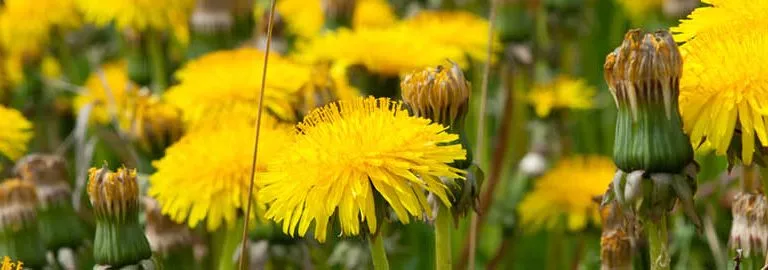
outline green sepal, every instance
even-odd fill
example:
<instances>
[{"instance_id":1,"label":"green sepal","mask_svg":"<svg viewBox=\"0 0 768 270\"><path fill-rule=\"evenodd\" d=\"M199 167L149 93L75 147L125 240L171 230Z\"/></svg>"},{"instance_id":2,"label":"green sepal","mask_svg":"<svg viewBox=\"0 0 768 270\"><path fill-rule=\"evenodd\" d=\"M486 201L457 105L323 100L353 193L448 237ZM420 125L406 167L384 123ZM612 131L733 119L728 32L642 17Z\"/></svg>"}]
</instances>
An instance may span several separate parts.
<instances>
[{"instance_id":1,"label":"green sepal","mask_svg":"<svg viewBox=\"0 0 768 270\"><path fill-rule=\"evenodd\" d=\"M100 265L108 265L114 267L120 267L137 264L143 260L149 259L152 254L150 246L138 221L138 216L133 220L129 220L123 223L115 222L111 222L104 220L97 220L97 224L94 242L94 258L96 263Z\"/></svg>"},{"instance_id":2,"label":"green sepal","mask_svg":"<svg viewBox=\"0 0 768 270\"><path fill-rule=\"evenodd\" d=\"M677 112L671 113L669 119L662 104L646 104L637 109L637 116L634 120L628 104L624 106L619 106L616 128L613 158L618 168L626 172L642 170L648 173L662 172L667 173L677 173L682 171L687 165L693 161L693 150L688 136L683 133L681 120ZM675 109L678 104L673 104Z\"/></svg>"},{"instance_id":3,"label":"green sepal","mask_svg":"<svg viewBox=\"0 0 768 270\"><path fill-rule=\"evenodd\" d=\"M38 209L38 215L40 234L43 241L47 249L51 251L55 251L64 247L69 247L74 249L82 244L82 240L86 238L86 233L80 220L69 200L66 200L50 204L46 207L42 207Z\"/></svg>"},{"instance_id":4,"label":"green sepal","mask_svg":"<svg viewBox=\"0 0 768 270\"><path fill-rule=\"evenodd\" d=\"M8 256L14 260L23 262L26 268L40 269L47 264L46 252L41 238L37 224L26 221L22 221L19 227L12 225L0 230L0 256Z\"/></svg>"}]
</instances>

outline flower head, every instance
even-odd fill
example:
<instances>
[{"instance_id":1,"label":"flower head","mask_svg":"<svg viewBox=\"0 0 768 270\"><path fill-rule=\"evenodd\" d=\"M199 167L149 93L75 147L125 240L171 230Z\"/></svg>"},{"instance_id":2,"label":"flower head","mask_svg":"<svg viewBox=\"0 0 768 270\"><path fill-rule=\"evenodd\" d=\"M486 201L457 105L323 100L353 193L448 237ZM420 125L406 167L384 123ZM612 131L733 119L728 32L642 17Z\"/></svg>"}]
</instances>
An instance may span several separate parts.
<instances>
[{"instance_id":1,"label":"flower head","mask_svg":"<svg viewBox=\"0 0 768 270\"><path fill-rule=\"evenodd\" d=\"M766 74L768 55L763 49L768 45L768 39L763 35L765 29L758 30L753 27L713 27L695 31L695 37L680 47L685 60L684 75L680 82L680 104L679 109L682 116L685 130L690 136L694 147L708 142L720 156L725 154L729 147L741 153L740 158L745 164L751 164L757 141L763 146L768 146L768 136L766 130L768 107L768 80ZM741 135L741 148L733 138L737 133ZM701 16L719 9L711 8L708 12L693 13ZM685 22L679 27L689 26Z\"/></svg>"},{"instance_id":2,"label":"flower head","mask_svg":"<svg viewBox=\"0 0 768 270\"><path fill-rule=\"evenodd\" d=\"M596 93L595 89L587 84L586 80L580 79L572 78L565 75L561 75L550 82L536 85L532 91L528 93L527 99L534 107L536 114L540 117L547 117L553 110L560 109L588 109L593 107L593 98Z\"/></svg>"},{"instance_id":3,"label":"flower head","mask_svg":"<svg viewBox=\"0 0 768 270\"><path fill-rule=\"evenodd\" d=\"M53 30L61 30L78 26L81 22L75 6L74 0L41 0L37 1L17 0L6 0L0 12L0 43L12 54L20 55L23 54L31 54L35 55L41 53L47 43Z\"/></svg>"},{"instance_id":4,"label":"flower head","mask_svg":"<svg viewBox=\"0 0 768 270\"><path fill-rule=\"evenodd\" d=\"M428 68L419 72L415 72L405 75L401 83L403 101L410 106L416 116L431 119L444 125L450 125L463 119L468 109L469 98L471 91L470 83L465 79L462 71L456 64L451 62L451 67L436 66L438 68Z\"/></svg>"},{"instance_id":5,"label":"flower head","mask_svg":"<svg viewBox=\"0 0 768 270\"><path fill-rule=\"evenodd\" d=\"M561 160L549 171L535 181L534 190L525 197L518 207L522 225L532 231L538 230L544 227L549 230L562 224L558 223L563 220L567 221L567 229L571 231L579 231L586 227L590 221L594 224L600 224L600 217L597 204L593 201L594 197L602 195L613 177L616 169L610 158L596 156L574 156Z\"/></svg>"},{"instance_id":6,"label":"flower head","mask_svg":"<svg viewBox=\"0 0 768 270\"><path fill-rule=\"evenodd\" d=\"M735 249L742 249L746 257L753 255L764 254L768 249L768 217L765 212L768 211L768 204L764 195L760 194L740 193L735 196L732 205L732 212L733 218L729 241L729 245Z\"/></svg>"},{"instance_id":7,"label":"flower head","mask_svg":"<svg viewBox=\"0 0 768 270\"><path fill-rule=\"evenodd\" d=\"M188 125L192 125L204 118L216 118L221 114L236 112L240 114L255 116L255 108L258 103L264 53L256 49L244 48L235 50L214 52L187 63L185 67L176 72L176 76L181 83L168 90L163 98L181 110L183 119ZM293 120L295 116L293 105L302 86L311 79L311 67L295 63L278 55L270 55L264 98L264 108L279 118L285 120Z\"/></svg>"},{"instance_id":8,"label":"flower head","mask_svg":"<svg viewBox=\"0 0 768 270\"><path fill-rule=\"evenodd\" d=\"M487 57L488 43L488 33L489 23L486 19L465 11L422 11L403 22L403 26L411 29L431 39L436 43L456 48L467 54L473 59L480 61L485 61ZM501 49L501 43L495 34L493 42L493 50L497 51ZM464 33L457 37L456 33Z\"/></svg>"},{"instance_id":9,"label":"flower head","mask_svg":"<svg viewBox=\"0 0 768 270\"><path fill-rule=\"evenodd\" d=\"M444 63L445 59L453 59L459 66L466 67L467 61L463 51L456 47L438 43L414 27L388 27L386 28L366 28L351 30L342 28L297 45L299 53L297 57L302 60L313 62L317 62L325 60L340 62L351 65L361 65L372 72L384 75L393 76L430 66L434 66Z\"/></svg>"},{"instance_id":10,"label":"flower head","mask_svg":"<svg viewBox=\"0 0 768 270\"><path fill-rule=\"evenodd\" d=\"M186 15L191 11L194 6L195 1L191 0L116 0L109 1L92 0L75 0L85 15L87 20L101 26L106 25L114 21L119 29L130 29L140 31L148 29L160 30L171 29L174 24L179 20L177 12L182 12Z\"/></svg>"},{"instance_id":11,"label":"flower head","mask_svg":"<svg viewBox=\"0 0 768 270\"><path fill-rule=\"evenodd\" d=\"M69 201L72 192L67 179L68 178L65 160L61 157L56 155L40 154L30 154L18 161L14 172L24 181L31 183L36 187L41 204L46 207L50 204L57 203L63 201Z\"/></svg>"},{"instance_id":12,"label":"flower head","mask_svg":"<svg viewBox=\"0 0 768 270\"><path fill-rule=\"evenodd\" d=\"M157 171L150 178L149 195L155 198L162 207L162 212L175 221L181 223L186 222L190 227L194 227L205 218L207 230L213 231L219 228L222 223L233 227L239 210L243 211L247 198L253 152L251 148L255 134L252 122L235 117L221 118L225 123L218 123L222 127L210 128L201 128L187 134L166 150L166 154L162 159L152 162ZM257 172L265 172L267 163L277 154L283 152L291 137L290 128L280 124L275 120L265 117L262 121L257 162Z\"/></svg>"},{"instance_id":13,"label":"flower head","mask_svg":"<svg viewBox=\"0 0 768 270\"><path fill-rule=\"evenodd\" d=\"M0 123L0 154L12 160L15 160L22 156L26 151L28 143L32 136L32 123L27 120L19 111L1 106L0 107L0 119L4 119Z\"/></svg>"},{"instance_id":14,"label":"flower head","mask_svg":"<svg viewBox=\"0 0 768 270\"><path fill-rule=\"evenodd\" d=\"M97 217L115 220L119 222L133 215L138 215L138 201L139 197L138 184L136 178L136 169L130 170L124 167L117 170L117 172L112 172L105 166L99 169L91 168L89 172L87 191Z\"/></svg>"},{"instance_id":15,"label":"flower head","mask_svg":"<svg viewBox=\"0 0 768 270\"><path fill-rule=\"evenodd\" d=\"M19 231L24 227L37 222L37 208L38 204L37 195L33 184L28 182L17 179L5 179L0 185L0 231L5 231L10 229L12 231Z\"/></svg>"},{"instance_id":16,"label":"flower head","mask_svg":"<svg viewBox=\"0 0 768 270\"><path fill-rule=\"evenodd\" d=\"M711 5L697 8L685 19L681 20L681 24L669 30L674 33L674 37L677 42L684 42L692 39L701 33L705 33L717 29L728 29L730 30L739 29L733 26L749 27L753 30L754 25L760 25L768 19L768 2L762 1L738 0L703 0L700 2ZM732 33L730 35L737 36Z\"/></svg>"},{"instance_id":17,"label":"flower head","mask_svg":"<svg viewBox=\"0 0 768 270\"><path fill-rule=\"evenodd\" d=\"M387 0L358 0L356 4L355 12L352 19L352 27L356 29L362 28L379 27L385 27L393 25L397 22L397 18L392 7Z\"/></svg>"},{"instance_id":18,"label":"flower head","mask_svg":"<svg viewBox=\"0 0 768 270\"><path fill-rule=\"evenodd\" d=\"M325 15L323 11L323 0L283 0L277 2L277 10L285 19L289 31L301 38L306 39L313 38L321 32L325 23ZM357 0L354 6L355 10L352 19L352 26L354 29L368 27L382 27L391 25L395 23L397 19L392 8L386 0Z\"/></svg>"},{"instance_id":19,"label":"flower head","mask_svg":"<svg viewBox=\"0 0 768 270\"><path fill-rule=\"evenodd\" d=\"M366 224L368 232L377 232L378 220L377 211L383 211L384 205L375 203L379 195L391 207L401 222L408 223L412 217L420 219L431 211L426 199L425 191L433 192L445 205L450 205L446 187L438 177L462 178L463 171L448 166L454 161L465 159L466 152L457 141L459 136L445 132L446 127L432 123L427 119L409 116L403 105L384 98L367 97L340 101L315 110L305 117L303 122L298 124L295 142L274 162L269 164L269 171L261 181L260 200L269 205L265 217L282 223L283 232L303 236L314 221L315 227L315 236L320 242L325 241L327 227L331 216L337 212L343 235L359 235L361 230L361 223Z\"/></svg>"}]
</instances>

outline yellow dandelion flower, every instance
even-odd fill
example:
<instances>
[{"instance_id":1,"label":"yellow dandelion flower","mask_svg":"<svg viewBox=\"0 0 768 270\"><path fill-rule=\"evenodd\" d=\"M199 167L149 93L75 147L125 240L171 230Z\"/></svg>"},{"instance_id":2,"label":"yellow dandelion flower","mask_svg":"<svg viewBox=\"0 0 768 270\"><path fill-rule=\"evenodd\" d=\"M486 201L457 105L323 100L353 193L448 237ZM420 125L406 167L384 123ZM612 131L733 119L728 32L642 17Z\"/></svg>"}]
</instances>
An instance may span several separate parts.
<instances>
[{"instance_id":1,"label":"yellow dandelion flower","mask_svg":"<svg viewBox=\"0 0 768 270\"><path fill-rule=\"evenodd\" d=\"M215 118L222 114L237 112L255 117L261 84L264 52L250 48L243 48L234 50L213 52L188 63L175 74L181 83L165 92L165 100L181 109L185 122L189 125L193 125L205 118ZM272 54L269 59L269 67L267 71L267 83L264 95L264 108L282 120L293 120L295 116L293 105L302 86L311 79L311 67L298 64L276 54Z\"/></svg>"},{"instance_id":2,"label":"yellow dandelion flower","mask_svg":"<svg viewBox=\"0 0 768 270\"><path fill-rule=\"evenodd\" d=\"M685 131L690 135L693 145L697 146L703 142L709 142L718 154L725 154L737 129L741 135L741 159L746 164L750 164L755 150L755 136L759 139L762 146L768 146L768 135L766 131L766 125L768 109L768 80L766 76L768 54L764 50L768 44L768 38L763 34L768 32L766 28L758 29L753 26L745 28L739 27L732 28L720 27L697 33L696 37L680 47L685 63L680 85L679 109L682 117Z\"/></svg>"},{"instance_id":3,"label":"yellow dandelion flower","mask_svg":"<svg viewBox=\"0 0 768 270\"><path fill-rule=\"evenodd\" d=\"M27 151L27 144L32 137L32 123L25 118L19 111L1 106L0 107L0 135L0 153L10 159L15 160L22 156Z\"/></svg>"},{"instance_id":4,"label":"yellow dandelion flower","mask_svg":"<svg viewBox=\"0 0 768 270\"><path fill-rule=\"evenodd\" d=\"M2 74L5 76L3 80L7 80L8 83L13 86L17 85L23 80L24 76L23 74L22 59L21 55L15 54L17 55L8 55L2 59L4 63L4 70L5 74Z\"/></svg>"},{"instance_id":5,"label":"yellow dandelion flower","mask_svg":"<svg viewBox=\"0 0 768 270\"><path fill-rule=\"evenodd\" d=\"M662 0L616 0L617 4L623 8L624 12L628 15L631 20L635 22L639 22L648 15L648 14L660 9L662 5Z\"/></svg>"},{"instance_id":6,"label":"yellow dandelion flower","mask_svg":"<svg viewBox=\"0 0 768 270\"><path fill-rule=\"evenodd\" d=\"M444 63L445 59L450 59L458 63L462 67L466 67L467 59L461 50L453 46L447 46L436 42L424 34L411 27L390 27L388 28L367 28L351 30L347 29L340 29L318 37L314 39L297 45L298 51L297 58L308 62L334 61L354 65L358 64L362 65L372 72L390 76L396 76L402 73L420 69L427 66L434 66Z\"/></svg>"},{"instance_id":7,"label":"yellow dandelion flower","mask_svg":"<svg viewBox=\"0 0 768 270\"><path fill-rule=\"evenodd\" d=\"M321 242L325 241L328 223L331 216L337 212L343 235L359 235L363 221L371 232L376 232L378 222L374 194L379 194L394 211L401 222L408 223L412 217L420 219L432 210L426 200L425 190L435 194L445 205L450 206L447 189L439 177L462 178L463 172L448 165L456 160L465 160L466 152L458 142L458 135L446 133L446 128L427 119L410 116L400 102L393 102L386 98L361 97L331 104L311 112L297 127L297 136L294 143L274 162L269 164L269 171L261 180L260 201L270 206L265 215L269 219L282 223L283 231L292 235L305 235L311 223L315 223L315 237Z\"/></svg>"},{"instance_id":8,"label":"yellow dandelion flower","mask_svg":"<svg viewBox=\"0 0 768 270\"><path fill-rule=\"evenodd\" d=\"M121 117L135 105L135 101L139 91L138 87L129 78L127 72L127 64L123 61L104 64L101 68L104 82L98 72L93 72L85 82L84 89L74 100L74 106L77 112L87 105L92 104L93 106L90 116L93 121L102 124L106 124L110 122L112 113L116 114L121 129L129 130L131 122L129 117Z\"/></svg>"},{"instance_id":9,"label":"yellow dandelion flower","mask_svg":"<svg viewBox=\"0 0 768 270\"><path fill-rule=\"evenodd\" d=\"M458 48L467 54L472 58L479 61L484 61L487 59L488 33L489 24L488 20L466 11L423 11L403 22L404 26L441 44ZM501 43L496 35L493 42L493 48L496 52L501 49ZM463 33L458 37L457 33Z\"/></svg>"},{"instance_id":10,"label":"yellow dandelion flower","mask_svg":"<svg viewBox=\"0 0 768 270\"><path fill-rule=\"evenodd\" d=\"M324 23L324 16L321 4L321 0L282 0L276 2L276 10L285 20L289 32L293 33L299 37L307 39L316 35L323 29Z\"/></svg>"},{"instance_id":11,"label":"yellow dandelion flower","mask_svg":"<svg viewBox=\"0 0 768 270\"><path fill-rule=\"evenodd\" d=\"M534 106L536 114L540 117L547 117L554 109L588 109L593 107L593 103L592 99L597 91L593 87L589 86L585 80L572 78L564 75L560 75L551 82L537 85L527 96L528 101Z\"/></svg>"},{"instance_id":12,"label":"yellow dandelion flower","mask_svg":"<svg viewBox=\"0 0 768 270\"><path fill-rule=\"evenodd\" d=\"M38 1L18 0L6 0L0 12L0 42L11 54L35 54L40 53L44 46L49 40L52 31L56 28L73 28L79 25L81 21L73 0L42 0Z\"/></svg>"},{"instance_id":13,"label":"yellow dandelion flower","mask_svg":"<svg viewBox=\"0 0 768 270\"><path fill-rule=\"evenodd\" d=\"M385 27L393 25L397 22L398 18L396 16L392 7L387 0L358 0L356 4L352 20L352 27L356 29L368 27Z\"/></svg>"},{"instance_id":14,"label":"yellow dandelion flower","mask_svg":"<svg viewBox=\"0 0 768 270\"><path fill-rule=\"evenodd\" d=\"M182 11L187 16L194 6L195 0L113 0L109 1L95 0L75 0L80 8L83 12L87 20L97 25L102 26L115 22L118 28L123 29L130 29L141 31L149 29L160 30L171 29L178 20L176 12Z\"/></svg>"},{"instance_id":15,"label":"yellow dandelion flower","mask_svg":"<svg viewBox=\"0 0 768 270\"><path fill-rule=\"evenodd\" d=\"M234 225L238 211L242 211L246 203L249 183L252 157L252 145L255 131L251 121L235 118L221 119L226 122L226 128L214 128L200 129L187 134L166 150L166 155L161 159L152 163L158 171L150 177L149 195L155 198L162 206L162 212L177 222L186 222L190 227L194 227L205 218L207 230L214 231L224 223L229 226ZM265 117L260 131L257 171L264 172L268 161L272 160L275 155L282 152L292 136L290 128L279 124L273 119Z\"/></svg>"},{"instance_id":16,"label":"yellow dandelion flower","mask_svg":"<svg viewBox=\"0 0 768 270\"><path fill-rule=\"evenodd\" d=\"M768 18L768 1L734 0L702 0L701 2L712 6L696 8L686 19L681 20L680 25L670 28L676 42L684 42L690 40L699 33L706 32L716 28L730 28L737 24L741 24L741 26L750 28L755 25L762 25Z\"/></svg>"},{"instance_id":17,"label":"yellow dandelion flower","mask_svg":"<svg viewBox=\"0 0 768 270\"><path fill-rule=\"evenodd\" d=\"M591 221L595 224L600 224L599 205L593 201L594 197L604 193L617 170L610 158L598 156L575 156L562 159L549 171L535 181L534 190L526 195L518 207L522 226L533 232L542 228L551 229L559 225L561 221L566 221L567 229L571 231L580 231Z\"/></svg>"}]
</instances>

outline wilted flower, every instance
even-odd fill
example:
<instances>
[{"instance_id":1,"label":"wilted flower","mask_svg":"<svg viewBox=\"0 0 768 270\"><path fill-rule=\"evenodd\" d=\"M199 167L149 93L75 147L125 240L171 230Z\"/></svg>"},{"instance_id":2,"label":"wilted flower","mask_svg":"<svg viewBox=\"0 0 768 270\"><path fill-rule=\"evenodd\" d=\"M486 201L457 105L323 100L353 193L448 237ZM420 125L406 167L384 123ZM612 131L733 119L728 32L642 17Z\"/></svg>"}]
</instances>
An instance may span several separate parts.
<instances>
[{"instance_id":1,"label":"wilted flower","mask_svg":"<svg viewBox=\"0 0 768 270\"><path fill-rule=\"evenodd\" d=\"M732 205L732 212L733 218L729 241L729 245L735 249L741 249L745 257L749 257L755 255L765 254L768 247L768 205L766 202L765 196L761 194L740 193L735 196Z\"/></svg>"},{"instance_id":2,"label":"wilted flower","mask_svg":"<svg viewBox=\"0 0 768 270\"><path fill-rule=\"evenodd\" d=\"M46 255L44 246L39 234L38 227L37 210L38 202L34 186L30 183L15 179L6 179L0 185L0 254L11 257L23 262L28 267L38 269L46 265Z\"/></svg>"},{"instance_id":3,"label":"wilted flower","mask_svg":"<svg viewBox=\"0 0 768 270\"><path fill-rule=\"evenodd\" d=\"M97 264L118 268L129 265L137 265L143 260L149 259L152 255L150 247L138 220L139 212L139 193L135 170L130 170L124 167L112 173L105 165L102 169L90 168L87 191L96 217L96 232L94 240L94 259Z\"/></svg>"},{"instance_id":4,"label":"wilted flower","mask_svg":"<svg viewBox=\"0 0 768 270\"><path fill-rule=\"evenodd\" d=\"M422 118L409 116L400 104L385 98L378 99L369 97L340 101L312 111L297 127L296 141L274 162L269 164L268 171L260 182L259 201L270 205L265 215L269 219L282 223L283 232L304 236L313 222L315 226L314 235L321 242L325 242L330 218L337 212L342 235L356 235L366 231L372 233L378 232L381 215L386 208L392 208L401 222L408 223L412 217L421 219L432 210L426 199L425 190L434 193L444 205L450 205L446 187L438 177L461 178L462 171L448 165L454 161L465 159L466 152L457 142L459 136L445 132L446 128ZM380 195L383 201L375 200Z\"/></svg>"}]
</instances>

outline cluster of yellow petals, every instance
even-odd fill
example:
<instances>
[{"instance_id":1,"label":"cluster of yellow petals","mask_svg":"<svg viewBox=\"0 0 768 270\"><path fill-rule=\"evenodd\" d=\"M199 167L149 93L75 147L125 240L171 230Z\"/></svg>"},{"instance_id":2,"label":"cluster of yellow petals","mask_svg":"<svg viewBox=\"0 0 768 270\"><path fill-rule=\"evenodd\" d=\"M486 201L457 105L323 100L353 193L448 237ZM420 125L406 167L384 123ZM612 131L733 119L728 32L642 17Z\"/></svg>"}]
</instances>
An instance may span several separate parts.
<instances>
[{"instance_id":1,"label":"cluster of yellow petals","mask_svg":"<svg viewBox=\"0 0 768 270\"><path fill-rule=\"evenodd\" d=\"M108 1L98 0L75 0L88 21L101 26L107 25L114 22L119 29L129 29L140 31L149 29L160 30L170 29L182 22L186 22L188 16L195 4L195 0L112 0Z\"/></svg>"},{"instance_id":2,"label":"cluster of yellow petals","mask_svg":"<svg viewBox=\"0 0 768 270\"><path fill-rule=\"evenodd\" d=\"M640 0L642 1L634 0L616 0L616 3L623 8L624 12L628 15L630 19L636 23L640 22L650 13L657 11L661 8L662 4L662 0Z\"/></svg>"},{"instance_id":3,"label":"cluster of yellow petals","mask_svg":"<svg viewBox=\"0 0 768 270\"><path fill-rule=\"evenodd\" d=\"M250 48L243 48L234 50L213 52L189 62L175 74L180 83L170 88L164 95L166 101L182 110L184 120L188 126L193 126L206 118L219 118L223 115L237 114L255 116L256 110L259 100L262 76L264 52ZM296 118L293 108L302 86L310 80L312 73L311 66L302 65L276 54L270 54L264 98L264 109L281 119L290 121Z\"/></svg>"},{"instance_id":4,"label":"cluster of yellow petals","mask_svg":"<svg viewBox=\"0 0 768 270\"><path fill-rule=\"evenodd\" d=\"M297 125L297 134L294 142L273 162L269 164L268 171L260 180L259 200L269 206L265 216L269 219L282 223L283 232L304 237L313 221L315 225L314 236L321 242L325 241L330 217L337 212L343 235L359 235L362 224L367 224L367 231L376 232L378 223L377 212L382 205L373 202L379 194L401 222L408 223L411 217L421 219L432 211L426 199L426 191L433 193L444 205L450 205L446 187L439 177L462 178L463 172L448 165L456 160L465 160L466 151L457 142L459 136L445 132L446 128L427 119L410 116L400 103L384 98L363 97L337 102L315 110L305 117L303 122Z\"/></svg>"},{"instance_id":5,"label":"cluster of yellow petals","mask_svg":"<svg viewBox=\"0 0 768 270\"><path fill-rule=\"evenodd\" d=\"M0 154L12 160L15 160L21 157L27 150L27 144L33 135L32 128L32 123L25 118L19 111L13 109L0 106L0 131Z\"/></svg>"},{"instance_id":6,"label":"cluster of yellow petals","mask_svg":"<svg viewBox=\"0 0 768 270\"><path fill-rule=\"evenodd\" d=\"M414 16L403 21L403 25L413 29L417 32L428 37L438 44L455 47L468 54L471 58L481 62L487 59L489 23L487 19L466 11L421 11ZM492 50L498 51L502 48L498 35L494 35ZM459 38L456 33L462 33Z\"/></svg>"},{"instance_id":7,"label":"cluster of yellow petals","mask_svg":"<svg viewBox=\"0 0 768 270\"><path fill-rule=\"evenodd\" d=\"M385 28L341 29L321 35L309 41L298 43L297 48L299 53L297 57L303 61L315 62L326 61L334 61L352 65L361 64L371 72L389 76L396 76L402 73L420 69L427 66L435 66L444 63L446 59L450 59L458 63L461 67L466 67L468 62L464 52L455 46L449 46L437 43L431 38L411 27L389 27Z\"/></svg>"},{"instance_id":8,"label":"cluster of yellow petals","mask_svg":"<svg viewBox=\"0 0 768 270\"><path fill-rule=\"evenodd\" d=\"M713 6L697 9L677 27L672 29L678 42L685 42L680 48L685 63L680 84L679 108L683 121L685 131L690 135L694 147L704 146L713 148L720 155L725 154L732 142L734 135L741 134L741 160L746 164L751 164L758 140L763 147L768 146L768 136L766 128L768 124L768 72L768 53L764 52L768 45L768 27L764 26L764 22L768 21L768 3L764 1L731 1L709 0L704 2Z\"/></svg>"},{"instance_id":9,"label":"cluster of yellow petals","mask_svg":"<svg viewBox=\"0 0 768 270\"><path fill-rule=\"evenodd\" d=\"M586 227L589 221L599 225L600 219L598 204L593 201L594 197L602 195L616 172L616 168L610 158L599 156L575 156L562 159L549 171L535 181L533 191L527 194L518 207L522 226L528 231L536 231L543 228L552 229L559 226L566 225L569 231L578 231ZM561 224L564 220L567 224Z\"/></svg>"},{"instance_id":10,"label":"cluster of yellow petals","mask_svg":"<svg viewBox=\"0 0 768 270\"><path fill-rule=\"evenodd\" d=\"M162 206L162 212L180 224L186 222L190 227L194 227L205 218L207 230L214 231L223 224L233 227L239 210L243 212L247 201L253 151L252 146L255 134L254 123L243 118L231 117L221 119L221 128L202 128L187 134L166 150L166 154L162 159L152 162L157 171L150 178L149 195L155 198ZM284 151L285 147L291 141L292 133L290 126L286 126L265 115L262 121L256 172L265 172L267 162L272 161L274 156ZM259 176L256 181L261 181Z\"/></svg>"},{"instance_id":11,"label":"cluster of yellow petals","mask_svg":"<svg viewBox=\"0 0 768 270\"><path fill-rule=\"evenodd\" d=\"M565 75L561 75L550 82L536 85L532 91L528 93L527 99L534 107L537 116L542 117L547 117L553 110L560 109L588 109L593 107L593 98L596 94L596 90L587 84L586 80L573 78Z\"/></svg>"},{"instance_id":12,"label":"cluster of yellow petals","mask_svg":"<svg viewBox=\"0 0 768 270\"><path fill-rule=\"evenodd\" d=\"M63 35L62 31L80 25L81 21L75 5L74 0L41 0L37 1L21 0L6 0L0 11L0 44L12 55L32 54L35 55L41 53L44 47L49 41L52 32L59 31L58 34Z\"/></svg>"},{"instance_id":13,"label":"cluster of yellow petals","mask_svg":"<svg viewBox=\"0 0 768 270\"><path fill-rule=\"evenodd\" d=\"M139 190L136 171L135 169L119 168L116 172L112 172L105 166L99 169L95 168L89 169L88 184L87 191L96 216L113 218L120 220L126 219L131 215L136 215L138 210Z\"/></svg>"},{"instance_id":14,"label":"cluster of yellow petals","mask_svg":"<svg viewBox=\"0 0 768 270\"><path fill-rule=\"evenodd\" d=\"M276 3L277 12L285 19L288 29L288 31L304 39L310 39L321 33L324 27L325 21L325 16L322 9L322 0L281 0ZM358 0L355 4L355 9L352 20L352 28L383 27L393 24L398 20L391 5L385 0Z\"/></svg>"}]
</instances>

